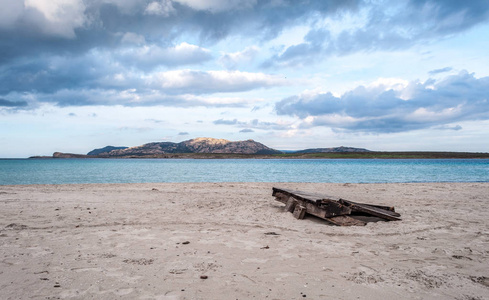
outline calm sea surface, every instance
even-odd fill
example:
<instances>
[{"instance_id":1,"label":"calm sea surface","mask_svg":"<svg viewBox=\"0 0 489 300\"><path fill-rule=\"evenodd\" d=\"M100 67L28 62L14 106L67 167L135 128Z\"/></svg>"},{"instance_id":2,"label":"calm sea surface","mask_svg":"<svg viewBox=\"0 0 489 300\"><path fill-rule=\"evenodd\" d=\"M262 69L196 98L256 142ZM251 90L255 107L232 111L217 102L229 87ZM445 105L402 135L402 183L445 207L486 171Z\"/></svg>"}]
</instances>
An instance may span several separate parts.
<instances>
[{"instance_id":1,"label":"calm sea surface","mask_svg":"<svg viewBox=\"0 0 489 300\"><path fill-rule=\"evenodd\" d=\"M489 159L353 159L208 159L49 159L45 160L27 159L0 159L0 185L31 184L101 183L185 182L324 182L339 183L343 182L356 183L413 182L489 182Z\"/></svg>"}]
</instances>

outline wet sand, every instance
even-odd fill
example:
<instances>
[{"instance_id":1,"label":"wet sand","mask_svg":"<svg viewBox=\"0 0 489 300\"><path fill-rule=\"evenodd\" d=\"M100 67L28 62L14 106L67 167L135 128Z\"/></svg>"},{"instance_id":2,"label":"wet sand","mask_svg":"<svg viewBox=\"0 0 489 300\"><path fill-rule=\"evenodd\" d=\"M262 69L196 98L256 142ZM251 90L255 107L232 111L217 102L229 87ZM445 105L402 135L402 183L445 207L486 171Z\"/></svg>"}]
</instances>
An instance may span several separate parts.
<instances>
[{"instance_id":1,"label":"wet sand","mask_svg":"<svg viewBox=\"0 0 489 300\"><path fill-rule=\"evenodd\" d=\"M489 183L357 184L279 183L157 183L151 184L103 184L0 186L0 299L319 299L489 299ZM271 196L273 186L328 194L354 201L395 206L403 221L370 223L363 227L337 227L314 217L298 220L283 210L283 205Z\"/></svg>"}]
</instances>

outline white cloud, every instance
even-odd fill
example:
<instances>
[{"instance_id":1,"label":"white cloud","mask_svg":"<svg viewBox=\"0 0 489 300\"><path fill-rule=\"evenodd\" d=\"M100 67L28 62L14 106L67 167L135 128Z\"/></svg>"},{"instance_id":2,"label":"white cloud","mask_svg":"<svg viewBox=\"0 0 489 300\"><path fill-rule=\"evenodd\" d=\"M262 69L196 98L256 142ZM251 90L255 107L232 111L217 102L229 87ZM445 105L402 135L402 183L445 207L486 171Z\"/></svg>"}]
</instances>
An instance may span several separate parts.
<instances>
[{"instance_id":1,"label":"white cloud","mask_svg":"<svg viewBox=\"0 0 489 300\"><path fill-rule=\"evenodd\" d=\"M383 78L381 77L366 86L370 87L368 88L381 88L385 90L392 89L398 91L400 91L406 88L406 87L409 83L409 81L404 79L398 78Z\"/></svg>"},{"instance_id":2,"label":"white cloud","mask_svg":"<svg viewBox=\"0 0 489 300\"><path fill-rule=\"evenodd\" d=\"M143 46L135 48L128 48L121 50L118 55L121 60L130 65L133 65L142 69L153 69L160 65L171 66L177 66L194 64L198 64L213 58L209 50L198 46L184 42L173 47L163 48L156 45ZM137 40L143 37L130 35L131 40Z\"/></svg>"},{"instance_id":3,"label":"white cloud","mask_svg":"<svg viewBox=\"0 0 489 300\"><path fill-rule=\"evenodd\" d=\"M430 79L423 83L414 81L407 84L401 80L380 80L366 87L361 85L337 98L330 93L320 93L316 95L295 96L284 99L276 104L276 110L278 114L296 116L300 118L303 122L301 126L305 128L317 126L325 126L349 131L366 132L400 132L435 127L457 122L473 120L489 120L489 103L487 99L487 92L489 88L489 77L477 78L473 74L463 71L458 74L450 76L438 81Z\"/></svg>"},{"instance_id":4,"label":"white cloud","mask_svg":"<svg viewBox=\"0 0 489 300\"><path fill-rule=\"evenodd\" d=\"M167 17L176 12L173 6L171 1L167 0L163 0L161 1L154 1L148 4L144 12L145 14L150 15L158 15L162 16Z\"/></svg>"},{"instance_id":5,"label":"white cloud","mask_svg":"<svg viewBox=\"0 0 489 300\"><path fill-rule=\"evenodd\" d=\"M39 24L37 24L44 33L54 35L62 36L68 38L74 38L75 34L74 30L84 25L86 21L86 17L84 13L85 7L83 1L79 0L25 0L25 6L26 10L32 9L36 10L42 14L45 20L45 22L32 18Z\"/></svg>"},{"instance_id":6,"label":"white cloud","mask_svg":"<svg viewBox=\"0 0 489 300\"><path fill-rule=\"evenodd\" d=\"M259 48L255 46L251 46L246 48L242 51L231 53L227 53L223 54L219 60L222 65L223 65L228 69L235 69L239 66L245 64L249 64L254 58L257 54L259 50Z\"/></svg>"},{"instance_id":7,"label":"white cloud","mask_svg":"<svg viewBox=\"0 0 489 300\"><path fill-rule=\"evenodd\" d=\"M157 73L149 79L150 85L156 88L161 88L168 91L173 91L179 93L193 93L198 94L224 92L229 92L246 91L260 88L284 85L286 83L282 77L260 73L255 73L235 71L196 71L195 70L177 70Z\"/></svg>"}]
</instances>

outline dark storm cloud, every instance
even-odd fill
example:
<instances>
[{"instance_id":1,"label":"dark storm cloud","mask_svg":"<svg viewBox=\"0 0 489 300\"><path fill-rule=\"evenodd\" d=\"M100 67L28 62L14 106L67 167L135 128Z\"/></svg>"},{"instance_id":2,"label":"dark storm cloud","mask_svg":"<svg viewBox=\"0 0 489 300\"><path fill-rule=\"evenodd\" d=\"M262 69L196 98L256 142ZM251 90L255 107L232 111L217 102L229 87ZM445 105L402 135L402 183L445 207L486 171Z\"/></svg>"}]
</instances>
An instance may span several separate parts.
<instances>
[{"instance_id":1,"label":"dark storm cloud","mask_svg":"<svg viewBox=\"0 0 489 300\"><path fill-rule=\"evenodd\" d=\"M344 31L336 39L330 36L327 28L311 30L304 44L291 47L279 59L289 59L303 47L309 53L329 51L347 52L377 48L397 48L419 40L439 36L445 36L465 30L487 20L489 4L486 0L460 1L408 1L404 6L392 1L369 2L358 0L333 0L231 1L213 1L204 8L187 1L150 0L132 1L73 0L56 7L62 12L58 15L43 11L42 6L26 6L20 1L6 1L0 24L0 62L10 61L16 57L37 55L41 53L66 54L83 53L91 49L116 49L123 46L128 42L145 43L165 48L175 46L174 41L185 35L199 36L202 44L212 44L231 35L250 36L266 40L276 37L286 28L332 16L339 18L347 12L356 14L363 10L368 11L368 19L364 27L353 31ZM140 39L128 39L128 34Z\"/></svg>"},{"instance_id":2,"label":"dark storm cloud","mask_svg":"<svg viewBox=\"0 0 489 300\"><path fill-rule=\"evenodd\" d=\"M23 92L52 93L64 89L81 89L102 87L99 80L106 78L112 74L124 71L122 67L106 61L107 57L103 54L91 52L81 56L70 57L58 56L41 56L20 62L15 62L8 64L0 65L0 94L6 94L12 92ZM104 89L117 88L117 81L107 81L103 87Z\"/></svg>"},{"instance_id":3,"label":"dark storm cloud","mask_svg":"<svg viewBox=\"0 0 489 300\"><path fill-rule=\"evenodd\" d=\"M301 127L325 126L349 131L370 132L399 132L441 126L456 122L475 120L489 120L489 77L477 78L466 72L462 72L457 75L449 76L440 81L428 80L424 83L412 82L401 90L386 89L382 87L358 87L344 94L340 97L336 97L330 93L324 93L313 96L295 96L282 100L276 104L276 114L296 116L304 120ZM453 127L458 130L462 128Z\"/></svg>"},{"instance_id":4,"label":"dark storm cloud","mask_svg":"<svg viewBox=\"0 0 489 300\"><path fill-rule=\"evenodd\" d=\"M218 2L214 1L212 6L200 8L185 1L112 1L92 0L78 1L74 0L67 4L58 6L62 14L53 17L43 12L42 5L24 7L22 1L6 1L10 5L0 17L5 18L0 23L0 44L3 59L10 60L15 57L43 53L79 53L94 48L117 48L122 44L124 33L132 33L142 36L149 44L158 43L162 46L171 46L174 40L185 34L198 35L203 44L210 44L232 35L258 36L264 39L275 37L285 28L302 22L315 14L328 15L335 14L340 11L357 9L360 1L354 0L312 1L308 0L260 1L252 2L246 1Z\"/></svg>"}]
</instances>

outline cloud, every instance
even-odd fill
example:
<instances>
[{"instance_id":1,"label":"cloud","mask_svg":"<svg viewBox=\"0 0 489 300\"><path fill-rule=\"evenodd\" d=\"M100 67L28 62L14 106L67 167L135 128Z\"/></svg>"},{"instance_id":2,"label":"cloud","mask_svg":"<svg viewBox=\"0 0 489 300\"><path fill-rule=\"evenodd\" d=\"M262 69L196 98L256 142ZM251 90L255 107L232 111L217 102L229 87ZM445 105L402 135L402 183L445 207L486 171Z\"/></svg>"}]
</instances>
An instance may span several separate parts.
<instances>
[{"instance_id":1,"label":"cloud","mask_svg":"<svg viewBox=\"0 0 489 300\"><path fill-rule=\"evenodd\" d=\"M121 42L124 44L132 44L139 45L147 43L144 37L144 36L131 32L127 32L122 35Z\"/></svg>"},{"instance_id":2,"label":"cloud","mask_svg":"<svg viewBox=\"0 0 489 300\"><path fill-rule=\"evenodd\" d=\"M0 28L10 28L14 27L17 20L22 16L24 9L24 2L17 0L4 0L0 3L2 8L0 11Z\"/></svg>"},{"instance_id":3,"label":"cloud","mask_svg":"<svg viewBox=\"0 0 489 300\"><path fill-rule=\"evenodd\" d=\"M234 125L238 124L238 120L237 119L229 120L219 119L214 121L213 120L213 124L218 125Z\"/></svg>"},{"instance_id":4,"label":"cloud","mask_svg":"<svg viewBox=\"0 0 489 300\"><path fill-rule=\"evenodd\" d=\"M456 75L450 76L438 81L430 79L423 83L414 81L396 90L377 85L369 87L360 86L338 97L330 93L308 94L289 97L277 103L275 107L277 114L296 116L302 120L301 128L307 128L321 126L331 127L339 130L363 132L400 132L447 125L451 123L473 120L489 120L489 77L477 78L472 74L463 71Z\"/></svg>"},{"instance_id":5,"label":"cloud","mask_svg":"<svg viewBox=\"0 0 489 300\"><path fill-rule=\"evenodd\" d=\"M148 79L149 84L152 88L164 90L169 93L186 93L199 94L235 92L247 91L257 89L285 85L286 83L282 76L270 75L262 73L255 73L235 71L196 71L188 70L179 70L156 73L151 79Z\"/></svg>"},{"instance_id":6,"label":"cloud","mask_svg":"<svg viewBox=\"0 0 489 300\"><path fill-rule=\"evenodd\" d=\"M251 128L263 130L276 130L280 131L285 130L289 130L292 128L292 124L288 122L281 122L283 121L277 122L270 122L260 121L257 119L253 119L253 120L243 125L244 126Z\"/></svg>"},{"instance_id":7,"label":"cloud","mask_svg":"<svg viewBox=\"0 0 489 300\"><path fill-rule=\"evenodd\" d=\"M458 125L452 125L454 126L446 125L443 125L439 126L433 127L433 129L440 130L447 130L458 131L463 129L462 126Z\"/></svg>"},{"instance_id":8,"label":"cloud","mask_svg":"<svg viewBox=\"0 0 489 300\"><path fill-rule=\"evenodd\" d=\"M322 55L328 55L335 51L325 42L331 39L331 35L328 30L320 29L318 30L311 30L304 38L304 43L290 46L283 51L282 53L276 54L262 64L264 67L279 66L293 66L312 63L317 56Z\"/></svg>"},{"instance_id":9,"label":"cloud","mask_svg":"<svg viewBox=\"0 0 489 300\"><path fill-rule=\"evenodd\" d=\"M63 89L52 93L46 94L34 93L26 95L33 101L41 103L52 103L60 107L79 106L113 106L118 105L130 107L153 106L192 107L198 106L207 107L242 107L248 105L249 99L231 98L205 97L190 95L178 95L166 94L155 90L140 91L133 89L121 90L109 89L105 90L97 89Z\"/></svg>"},{"instance_id":10,"label":"cloud","mask_svg":"<svg viewBox=\"0 0 489 300\"><path fill-rule=\"evenodd\" d=\"M11 98L29 96L33 102L46 102L55 103L61 106L98 105L179 105L187 106L198 105L220 106L225 105L234 106L251 102L245 99L217 97L205 99L199 96L220 93L242 92L282 85L286 83L281 76L247 72L231 71L200 71L187 69L170 71L143 72L113 60L109 53L94 50L84 55L73 58L58 56L48 56L40 57L36 60L20 61L0 66L0 97Z\"/></svg>"},{"instance_id":11,"label":"cloud","mask_svg":"<svg viewBox=\"0 0 489 300\"><path fill-rule=\"evenodd\" d=\"M45 35L50 36L72 39L76 36L75 30L84 26L87 21L85 13L86 7L82 0L26 0L22 1L18 0L5 0L1 2L3 13L0 13L0 28L5 29L14 29L19 25L24 26L35 32Z\"/></svg>"},{"instance_id":12,"label":"cloud","mask_svg":"<svg viewBox=\"0 0 489 300\"><path fill-rule=\"evenodd\" d=\"M183 42L183 43L173 47L164 48L154 45L149 46L145 45L140 47L123 49L116 54L116 58L126 65L133 66L145 70L151 70L159 66L167 66L172 67L188 65L198 64L211 60L212 56L209 50ZM133 41L144 42L144 38L140 36L135 37L130 34L130 40ZM122 39L127 39L127 32Z\"/></svg>"},{"instance_id":13,"label":"cloud","mask_svg":"<svg viewBox=\"0 0 489 300\"><path fill-rule=\"evenodd\" d=\"M118 129L116 130L120 131L132 131L141 133L142 132L146 132L154 130L154 128L148 127L137 127L124 126L116 128Z\"/></svg>"},{"instance_id":14,"label":"cloud","mask_svg":"<svg viewBox=\"0 0 489 300\"><path fill-rule=\"evenodd\" d=\"M228 69L233 70L237 68L239 66L243 64L249 64L254 58L257 54L259 50L259 48L255 46L250 46L252 47L248 47L242 51L238 52L230 53L226 53L221 56L219 60L220 63Z\"/></svg>"},{"instance_id":15,"label":"cloud","mask_svg":"<svg viewBox=\"0 0 489 300\"><path fill-rule=\"evenodd\" d=\"M164 1L154 1L148 4L144 10L144 14L151 15L157 15L167 17L176 12L176 11L173 6L171 1L167 0L162 0Z\"/></svg>"},{"instance_id":16,"label":"cloud","mask_svg":"<svg viewBox=\"0 0 489 300\"><path fill-rule=\"evenodd\" d=\"M259 121L258 119L254 119L250 121L240 121L237 119L229 120L223 119L219 119L214 121L213 120L213 124L218 125L230 125L239 127L244 128L241 132L252 132L247 130L257 129L264 130L288 130L292 127L290 123L285 123L269 122Z\"/></svg>"},{"instance_id":17,"label":"cloud","mask_svg":"<svg viewBox=\"0 0 489 300\"><path fill-rule=\"evenodd\" d=\"M253 63L268 51L255 46L236 48L243 44L261 46L290 28L304 27L310 29L302 41L273 54L263 65L270 67L290 66L311 64L330 55L344 55L358 52L380 50L385 51L401 49L435 39L447 38L489 20L489 2L484 0L462 1L361 1L285 0L265 1L251 0L211 1L195 0L1 0L0 21L0 96L18 105L23 103L48 102L63 106L92 105L170 105L182 106L203 105L243 105L247 100L202 96L220 93L243 92L288 85L283 76L256 71L252 72L236 71ZM230 41L236 41L236 45L218 54L212 52ZM441 73L449 70L445 68L431 71ZM228 70L215 69L220 64Z\"/></svg>"},{"instance_id":18,"label":"cloud","mask_svg":"<svg viewBox=\"0 0 489 300\"><path fill-rule=\"evenodd\" d=\"M464 31L487 21L489 13L489 3L484 0L463 1L415 0L401 1L372 1L350 0L346 1L300 0L259 1L255 0L208 1L198 0L142 0L2 0L2 9L0 13L0 46L4 62L27 55L57 54L70 55L97 49L119 49L127 40L120 39L116 34L130 32L150 43L164 48L188 38L210 46L229 37L245 37L265 41L275 38L286 29L298 26L313 26L302 43L290 47L272 57L267 64L274 65L300 63L302 56L305 61L313 62L316 55L341 55L361 51L402 49L430 39L444 38Z\"/></svg>"},{"instance_id":19,"label":"cloud","mask_svg":"<svg viewBox=\"0 0 489 300\"><path fill-rule=\"evenodd\" d=\"M185 136L190 134L187 132L179 132L178 135L181 136Z\"/></svg>"},{"instance_id":20,"label":"cloud","mask_svg":"<svg viewBox=\"0 0 489 300\"><path fill-rule=\"evenodd\" d=\"M149 42L163 48L173 44L177 44L184 40L195 40L208 45L212 45L231 36L251 37L260 40L268 40L275 37L285 29L307 22L314 15L334 15L343 10L354 10L360 5L358 0L327 2L320 0L308 1L307 6L301 1L284 0L278 1L237 0L225 1L216 0L210 1L180 0L176 1L162 0L147 1L132 0L2 0L0 14L0 47L2 51L2 60L6 61L25 56L48 54L61 55L74 55L96 49L119 49L127 40L121 40L117 34L131 32Z\"/></svg>"},{"instance_id":21,"label":"cloud","mask_svg":"<svg viewBox=\"0 0 489 300\"><path fill-rule=\"evenodd\" d=\"M243 129L238 132L242 133L250 133L254 132L254 130L247 128L245 129Z\"/></svg>"},{"instance_id":22,"label":"cloud","mask_svg":"<svg viewBox=\"0 0 489 300\"><path fill-rule=\"evenodd\" d=\"M442 73L449 72L453 69L450 67L444 67L446 68L437 69L429 71L428 74L433 75L439 74Z\"/></svg>"},{"instance_id":23,"label":"cloud","mask_svg":"<svg viewBox=\"0 0 489 300\"><path fill-rule=\"evenodd\" d=\"M158 124L160 123L164 123L165 121L157 119L145 119L145 121L154 123Z\"/></svg>"},{"instance_id":24,"label":"cloud","mask_svg":"<svg viewBox=\"0 0 489 300\"><path fill-rule=\"evenodd\" d=\"M207 11L215 13L232 10L249 9L256 5L257 0L230 0L226 1L216 0L175 0L173 1L178 2L192 8L193 9L199 11Z\"/></svg>"},{"instance_id":25,"label":"cloud","mask_svg":"<svg viewBox=\"0 0 489 300\"><path fill-rule=\"evenodd\" d=\"M14 108L21 107L25 107L29 104L25 101L11 101L1 98L0 99L0 107L7 107Z\"/></svg>"},{"instance_id":26,"label":"cloud","mask_svg":"<svg viewBox=\"0 0 489 300\"><path fill-rule=\"evenodd\" d=\"M356 10L349 10L343 16L343 20L341 24L330 22L317 22L324 24L311 29L304 37L304 42L292 45L275 54L263 63L263 67L288 67L313 63L319 57L340 56L354 53L379 50L384 51L389 51L408 48L421 43L449 37L485 22L489 19L489 2L483 0L469 1L424 1L413 0L404 2L381 1L374 3L363 2Z\"/></svg>"}]
</instances>

